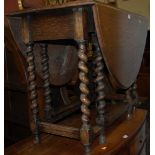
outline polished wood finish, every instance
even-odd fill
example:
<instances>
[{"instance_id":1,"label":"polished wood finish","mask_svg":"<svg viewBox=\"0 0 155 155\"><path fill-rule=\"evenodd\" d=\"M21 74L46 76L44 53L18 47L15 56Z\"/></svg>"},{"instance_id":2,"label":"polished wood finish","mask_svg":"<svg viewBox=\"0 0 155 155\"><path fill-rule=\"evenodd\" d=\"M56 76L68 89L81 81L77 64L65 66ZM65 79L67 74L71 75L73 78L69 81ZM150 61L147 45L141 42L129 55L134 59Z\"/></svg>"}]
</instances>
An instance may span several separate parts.
<instances>
[{"instance_id":1,"label":"polished wood finish","mask_svg":"<svg viewBox=\"0 0 155 155\"><path fill-rule=\"evenodd\" d=\"M139 132L135 137L134 139L130 144L130 154L135 155L136 155L141 152L141 151L146 140L146 136L145 138L146 132L146 123L145 121Z\"/></svg>"},{"instance_id":2,"label":"polished wood finish","mask_svg":"<svg viewBox=\"0 0 155 155\"><path fill-rule=\"evenodd\" d=\"M76 47L67 43L67 45L50 45L48 46L49 66L53 66L49 68L50 78L51 87L52 89L56 88L54 85L63 85L72 80L73 76L77 69L77 63L78 59L77 55L77 51ZM61 99L59 100L55 100L57 101L53 103L54 111L51 115L52 115L51 120L52 122L60 119L78 109L79 109L80 105L79 101L73 102L69 105L64 105L60 95L59 89L58 87L56 91L55 90L52 97L57 96ZM38 81L37 82L39 89L39 99L38 101L40 105L44 105L43 97L42 84L42 80L41 80L43 76L42 74L42 70L40 52L39 53L40 49L39 43L35 45L33 49L35 58L36 70L37 77ZM25 45L21 36L21 33L19 33L19 29L21 29L22 22L21 19L17 18L11 18L10 26L16 28L11 30L13 30L14 38L19 46L18 46L21 51L21 52L26 59L26 45ZM40 110L40 115L42 119L44 114L44 113L41 107ZM61 74L63 76L58 76ZM67 66L69 65L70 67Z\"/></svg>"},{"instance_id":3,"label":"polished wood finish","mask_svg":"<svg viewBox=\"0 0 155 155\"><path fill-rule=\"evenodd\" d=\"M4 58L5 64L5 73L4 71L5 77L5 84L4 82L5 88L4 86L5 91L4 96L5 102L4 106L5 106L4 114L5 120L4 118L5 130L5 135L4 133L5 138L4 143L5 143L5 147L22 139L32 134L29 128L29 110L28 105L29 107L28 89L27 84L28 86L28 78L26 72L27 70L26 61L20 51L14 40L10 31L9 28L5 27L5 34L4 38L5 44L5 60Z\"/></svg>"},{"instance_id":4,"label":"polished wood finish","mask_svg":"<svg viewBox=\"0 0 155 155\"><path fill-rule=\"evenodd\" d=\"M115 87L124 88L129 88L134 81L135 81L140 68L144 51L145 44L147 32L147 22L146 18L143 17L123 10L106 5L104 5L100 3L93 6L93 10L96 29L97 34L99 42L106 66L107 66L110 73L111 79L112 82Z\"/></svg>"},{"instance_id":5,"label":"polished wood finish","mask_svg":"<svg viewBox=\"0 0 155 155\"><path fill-rule=\"evenodd\" d=\"M42 121L40 125L43 132L52 134L56 135L60 135L66 137L77 139L80 139L79 130L78 128L72 127L61 125L56 124L56 125L54 124L43 122Z\"/></svg>"},{"instance_id":6,"label":"polished wood finish","mask_svg":"<svg viewBox=\"0 0 155 155\"><path fill-rule=\"evenodd\" d=\"M130 117L131 116L133 111L135 108L135 107L139 105L139 99L137 91L137 86L135 82L127 91L126 89L126 99L129 105L128 113L128 117Z\"/></svg>"},{"instance_id":7,"label":"polished wood finish","mask_svg":"<svg viewBox=\"0 0 155 155\"><path fill-rule=\"evenodd\" d=\"M128 113L128 117L129 119L132 115L133 109L133 99L131 95L131 89L130 87L127 91L126 89L126 99L129 105Z\"/></svg>"},{"instance_id":8,"label":"polished wood finish","mask_svg":"<svg viewBox=\"0 0 155 155\"><path fill-rule=\"evenodd\" d=\"M33 21L40 21L40 22L33 24L35 27L31 33L33 34L37 29L37 33L42 33L41 28L47 34L47 30L51 31L50 27L56 26L52 32L55 39L65 38L68 39L76 39L76 30L73 25L77 26L76 19L74 23L74 15L72 12L73 8L77 8L86 6L92 8L93 12L94 21L99 43L105 62L110 73L110 77L112 82L115 87L120 88L127 88L131 86L131 85L136 79L140 66L142 59L147 31L147 22L145 18L141 16L139 16L127 11L123 11L113 7L100 3L96 3L90 0L88 1L80 1L70 2L59 6L55 6L49 7L42 9L34 9L27 11L22 11L10 14L11 17L20 17L24 16L33 15L31 16L38 19ZM50 19L55 18L53 14L58 14L58 16L62 17L62 26L64 23L64 33L60 33L61 31L61 27L59 27L59 17L48 24L43 23L49 23L48 18ZM52 39L51 33L42 38L37 38L40 40L47 38L48 39ZM37 14L47 14L47 18L43 15L36 17ZM60 14L58 9L62 9ZM82 30L78 29L79 33ZM56 13L53 11L57 9ZM39 26L40 23L44 24ZM63 13L65 17L63 19ZM70 13L65 14L69 11ZM75 36L72 34L75 33ZM50 24L54 24L53 26ZM129 45L133 45L132 47Z\"/></svg>"},{"instance_id":9,"label":"polished wood finish","mask_svg":"<svg viewBox=\"0 0 155 155\"><path fill-rule=\"evenodd\" d=\"M44 89L45 105L45 120L48 121L51 119L51 112L52 108L51 101L52 101L51 96L50 84L49 77L50 77L49 72L49 65L48 60L49 60L48 55L47 51L48 53L47 47L48 49L47 45L48 46L47 44L40 44L41 50L41 55L42 71L44 83Z\"/></svg>"},{"instance_id":10,"label":"polished wood finish","mask_svg":"<svg viewBox=\"0 0 155 155\"><path fill-rule=\"evenodd\" d=\"M52 12L52 14L40 14L39 16L37 15L33 15L31 24L32 28L33 31L31 32L32 38L32 40L36 41L47 40L67 39L73 39L74 37L74 19L73 12L70 10L66 10L62 12ZM61 30L61 29L63 28L63 34ZM57 24L60 23L62 24Z\"/></svg>"},{"instance_id":11,"label":"polished wood finish","mask_svg":"<svg viewBox=\"0 0 155 155\"><path fill-rule=\"evenodd\" d=\"M104 144L105 142L104 123L105 125L105 108L106 104L105 99L105 94L104 90L105 86L104 81L105 76L104 73L104 69L103 58L97 41L97 37L96 35L92 35L94 48L95 48L94 56L95 58L94 62L96 66L95 69L96 76L95 80L96 86L97 84L96 88L97 98L96 97L97 111L97 115L96 122L101 128L100 134L99 137L99 142L100 144Z\"/></svg>"},{"instance_id":12,"label":"polished wood finish","mask_svg":"<svg viewBox=\"0 0 155 155\"><path fill-rule=\"evenodd\" d=\"M144 124L147 112L142 110L135 110L135 111L130 119L126 119L126 121L122 124L118 125L115 129L110 135L110 137L109 138L107 134L107 144L101 145L96 147L94 151L93 150L93 155L103 154L107 155L105 154L111 155L119 153L119 152L123 145L124 147L128 145L128 147L130 147L129 142L133 141L133 137L135 137L140 133L139 130L145 128L145 124ZM124 135L127 135L127 138L123 138ZM132 122L133 120L133 124L131 126L130 122ZM144 133L143 135L145 138L143 139L146 139L146 137ZM128 152L127 154L132 155L132 154ZM132 129L136 127L136 129L132 130ZM102 149L102 148L106 147L106 149ZM138 123L139 121L141 122L140 124ZM137 153L139 153L138 151Z\"/></svg>"},{"instance_id":13,"label":"polished wood finish","mask_svg":"<svg viewBox=\"0 0 155 155\"><path fill-rule=\"evenodd\" d=\"M49 75L50 73L49 79L51 84L57 86L65 85L67 83L71 81L72 81L74 74L76 73L78 60L77 53L77 49L75 46L71 45L54 45L48 44L48 52L49 62L48 62L50 67L49 68ZM34 51L36 59L35 61L36 63L36 70L39 76L41 77L43 76L42 71L42 67L40 62L41 60L40 53L37 51L40 51L40 47L36 45L34 48ZM68 67L69 66L71 67Z\"/></svg>"},{"instance_id":14,"label":"polished wood finish","mask_svg":"<svg viewBox=\"0 0 155 155\"><path fill-rule=\"evenodd\" d=\"M133 98L132 96L133 100L134 104L133 102L134 106L138 106L139 102L139 97L137 91L137 83L135 82L132 87L132 94Z\"/></svg>"},{"instance_id":15,"label":"polished wood finish","mask_svg":"<svg viewBox=\"0 0 155 155\"><path fill-rule=\"evenodd\" d=\"M28 72L29 88L30 95L31 105L32 114L31 129L34 134L34 139L35 143L39 143L39 124L38 111L37 94L37 87L36 83L35 68L34 60L33 47L33 43L29 42L31 43L27 44L27 52L26 50L27 56L27 60L28 66L27 70Z\"/></svg>"},{"instance_id":16,"label":"polished wood finish","mask_svg":"<svg viewBox=\"0 0 155 155\"><path fill-rule=\"evenodd\" d=\"M43 0L32 0L34 1L28 0L19 0L17 1L21 3L19 4L18 2L19 9L22 10L23 9L36 8L43 7L45 5ZM19 6L22 5L22 7ZM20 9L20 8L21 8L22 9Z\"/></svg>"},{"instance_id":17,"label":"polished wood finish","mask_svg":"<svg viewBox=\"0 0 155 155\"><path fill-rule=\"evenodd\" d=\"M87 6L91 6L95 4L95 2L91 0L87 0L83 1L82 0L78 0L74 2L70 2L62 5L57 5L41 8L27 10L17 11L9 14L9 16L15 17L20 16L18 17L25 15L32 14L30 13L35 14L37 14L39 12L46 13L50 11L51 9L54 10L68 8L66 9L71 9L75 7L76 8Z\"/></svg>"},{"instance_id":18,"label":"polished wood finish","mask_svg":"<svg viewBox=\"0 0 155 155\"><path fill-rule=\"evenodd\" d=\"M102 145L98 145L98 140L96 139L93 144L92 155L133 155L130 150L132 149L136 138L137 140L137 136L142 134L139 133L143 133L144 129L143 131L145 125L143 125L145 121L147 111L143 110L137 109L134 113L130 120L125 119L124 115L121 120L120 120L116 123L114 123L112 127L107 129L106 132L107 137L106 144ZM9 147L9 148L5 149L5 155L10 155L14 154L23 155L43 155L41 154L47 155L51 154L52 155L62 154L73 155L73 154L78 155L84 155L83 148L81 144L78 141L71 139L46 134L42 134L41 139L42 143L34 145L32 141L33 137L24 140L16 144ZM129 136L125 139L123 138L124 134L125 135ZM145 152L145 149L141 151ZM145 134L142 135L145 137ZM67 122L70 123L71 121Z\"/></svg>"},{"instance_id":19,"label":"polished wood finish","mask_svg":"<svg viewBox=\"0 0 155 155\"><path fill-rule=\"evenodd\" d=\"M45 122L41 122L40 125L40 127L43 132L48 133L55 135L60 135L64 137L72 138L73 139L80 140L81 136L80 138L80 131L79 127L75 126L77 127L72 127L67 123L67 125L64 125L63 122L63 121L57 124L53 124ZM101 128L102 127L97 126L93 126L92 131L94 137L98 136L100 132ZM67 121L66 119L65 122L67 122Z\"/></svg>"},{"instance_id":20,"label":"polished wood finish","mask_svg":"<svg viewBox=\"0 0 155 155\"><path fill-rule=\"evenodd\" d=\"M146 22L144 18L118 9L110 6L98 3L92 3L92 1L78 2L65 4L61 6L52 7L40 9L35 9L28 11L22 11L18 13L13 13L9 15L11 26L12 22L11 20L16 18L21 20L21 34L23 43L28 44L32 41L36 44L41 43L47 43L62 44L62 41L69 43L71 41L78 50L79 64L78 62L80 85L79 87L81 92L80 98L82 105L81 104L82 118L82 124L80 130L80 135L81 141L85 147L85 152L90 152L90 146L92 142L93 134L93 129L90 122L90 113L89 106L91 102L89 98L90 91L88 86L89 82L87 75L88 73L88 69L87 65L88 57L86 53L86 45L88 37L88 33L90 30L88 25L88 14L90 14L90 18L94 21L94 26L93 33L97 34L98 43L97 48L100 47L102 54L96 56L101 60L102 56L110 74L109 75L111 82L115 88L121 88L125 89L130 87L135 80L136 76L137 76L143 53L143 49L144 45L147 26ZM32 100L35 128L36 134L38 138L38 130L39 125L37 120L36 87L34 82L35 76L34 71L35 67L32 53L32 49L27 53L29 54L28 59L29 69L30 67L29 76L30 86L32 87L31 92L33 96ZM97 91L99 95L97 100L99 103L98 108L99 118L97 122L101 128L100 137L100 142L104 143L103 127L104 129L104 110L105 104L103 100L105 96L103 89L104 84L100 81L104 79L101 70L97 71L97 78L102 78L99 82L97 79L98 88L99 87ZM64 136L64 133L55 131L56 125L51 124L50 133L57 134ZM132 106L132 102L130 95L130 88L127 92L127 97L128 101ZM97 60L96 63L98 69L102 69L103 65ZM128 48L127 43L133 44L133 49ZM130 114L132 111L132 107L130 105ZM65 126L62 130L67 130ZM30 49L31 45L27 47ZM45 130L48 129L43 126ZM49 93L49 87L47 88ZM58 124L57 127L61 127ZM69 133L70 131L71 127L68 131ZM45 64L47 68L47 64Z\"/></svg>"},{"instance_id":21,"label":"polished wood finish","mask_svg":"<svg viewBox=\"0 0 155 155\"><path fill-rule=\"evenodd\" d=\"M21 28L22 26L21 30L21 34L22 40L23 40L25 44L27 44L33 40L31 40L30 27L30 21L31 23L30 19L31 20L29 16L27 16L21 19Z\"/></svg>"},{"instance_id":22,"label":"polished wood finish","mask_svg":"<svg viewBox=\"0 0 155 155\"><path fill-rule=\"evenodd\" d=\"M80 96L81 104L81 110L82 114L81 118L82 124L80 130L80 137L81 141L85 148L85 152L90 152L91 149L90 148L92 142L93 134L92 127L90 123L90 118L91 114L90 111L89 106L91 103L90 99L89 98L89 94L90 92L88 86L89 82L88 75L88 66L87 68L88 57L86 53L86 42L84 34L84 28L83 19L84 21L83 14L83 9L81 8L79 8L73 11L75 11L75 40L77 41L78 45L78 54L79 60L78 64L79 72L79 77L80 81L79 88L81 92Z\"/></svg>"},{"instance_id":23,"label":"polished wood finish","mask_svg":"<svg viewBox=\"0 0 155 155\"><path fill-rule=\"evenodd\" d=\"M50 46L50 44L48 49L49 61L50 59L49 63L50 69L49 67L50 75L50 80L51 84L60 86L65 84L71 81L72 81L74 74L76 73L78 61L77 52L77 48L75 46L71 45L60 45ZM38 63L39 65L39 60ZM69 66L71 67L68 67Z\"/></svg>"},{"instance_id":24,"label":"polished wood finish","mask_svg":"<svg viewBox=\"0 0 155 155\"><path fill-rule=\"evenodd\" d=\"M82 118L82 125L80 130L80 134L81 140L84 146L85 146L85 150L86 152L90 152L90 147L92 140L92 128L90 122L90 116L91 116L89 108L90 103L91 103L88 97L89 93L88 85L89 81L87 76L88 72L87 62L88 60L86 53L85 54L86 50L85 42L86 41L83 40L79 41L79 50L78 54L79 58L79 62L78 66L80 70L79 74L79 78L81 82L79 87L81 92L80 99L82 104L81 107L82 115L81 120Z\"/></svg>"}]
</instances>

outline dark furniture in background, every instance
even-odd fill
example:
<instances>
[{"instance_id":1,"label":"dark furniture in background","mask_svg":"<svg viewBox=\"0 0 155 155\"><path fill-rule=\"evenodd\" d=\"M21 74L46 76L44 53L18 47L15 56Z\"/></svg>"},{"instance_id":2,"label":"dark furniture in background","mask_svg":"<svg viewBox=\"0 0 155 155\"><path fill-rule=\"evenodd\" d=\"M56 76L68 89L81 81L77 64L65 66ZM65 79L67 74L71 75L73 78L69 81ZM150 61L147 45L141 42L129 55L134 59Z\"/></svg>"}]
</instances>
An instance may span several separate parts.
<instances>
[{"instance_id":1,"label":"dark furniture in background","mask_svg":"<svg viewBox=\"0 0 155 155\"><path fill-rule=\"evenodd\" d=\"M5 65L4 63L5 69L5 74L4 72L5 78L5 84L4 82L5 87L4 93L5 101L4 108L5 122L4 120L5 128L5 146L7 146L20 140L32 134L31 133L29 129L28 104L27 87L27 79L25 71L26 71L25 65L24 63L24 59L16 45L9 29L5 27L5 51L4 49L5 55L4 59Z\"/></svg>"}]
</instances>

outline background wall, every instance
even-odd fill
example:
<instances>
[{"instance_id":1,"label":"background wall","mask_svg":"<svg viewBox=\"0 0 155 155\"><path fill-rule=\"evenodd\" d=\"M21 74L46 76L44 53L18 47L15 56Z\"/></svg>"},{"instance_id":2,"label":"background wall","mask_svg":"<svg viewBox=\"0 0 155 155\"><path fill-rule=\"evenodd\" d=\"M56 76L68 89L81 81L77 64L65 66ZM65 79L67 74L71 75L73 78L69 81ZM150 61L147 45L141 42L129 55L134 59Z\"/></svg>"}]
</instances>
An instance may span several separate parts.
<instances>
[{"instance_id":1,"label":"background wall","mask_svg":"<svg viewBox=\"0 0 155 155\"><path fill-rule=\"evenodd\" d=\"M117 6L118 7L129 11L134 12L141 15L146 16L149 20L150 12L150 1L148 0L116 0Z\"/></svg>"}]
</instances>

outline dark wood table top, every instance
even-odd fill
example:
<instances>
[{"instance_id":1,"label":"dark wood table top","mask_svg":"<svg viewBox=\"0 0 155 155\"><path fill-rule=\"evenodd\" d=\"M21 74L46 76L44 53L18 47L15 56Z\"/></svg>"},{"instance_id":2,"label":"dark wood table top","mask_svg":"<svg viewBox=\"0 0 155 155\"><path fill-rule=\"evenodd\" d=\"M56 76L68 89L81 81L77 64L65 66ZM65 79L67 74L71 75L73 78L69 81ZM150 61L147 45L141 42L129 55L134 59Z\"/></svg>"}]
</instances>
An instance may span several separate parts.
<instances>
[{"instance_id":1,"label":"dark wood table top","mask_svg":"<svg viewBox=\"0 0 155 155\"><path fill-rule=\"evenodd\" d=\"M76 17L75 12L76 8L82 8L89 7L92 11L92 13L88 12L89 16L85 19L89 18L94 21L94 25L95 29L92 31L96 32L99 43L104 60L106 65L109 72L111 83L117 88L121 88L126 89L130 87L136 79L139 71L143 56L147 31L148 24L146 18L136 14L107 5L97 2L90 0L83 1L79 0L61 5L46 7L35 9L26 10L10 13L8 16L10 20L10 26L14 35L17 44L22 45L22 52L25 46L22 42L20 28L17 24L22 25L21 22L25 25L22 30L24 35L24 42L27 42L31 37L32 41L54 40L65 39L79 40L77 33L77 31L82 32L82 31L86 32L89 26L83 22L83 30L81 31L77 28L80 22L75 22ZM31 28L26 30L26 28L29 22L31 23ZM32 17L34 19L24 19L28 22L24 22L23 19L28 17Z\"/></svg>"},{"instance_id":2,"label":"dark wood table top","mask_svg":"<svg viewBox=\"0 0 155 155\"><path fill-rule=\"evenodd\" d=\"M59 9L68 8L66 9L70 8L74 8L82 6L91 5L95 4L96 3L92 0L88 0L82 1L84 0L80 0L76 1L70 2L60 5L56 5L44 7L35 9L31 9L21 10L14 12L8 14L8 16L12 16L13 18L13 16L17 17L18 16L22 16L27 14L40 13L45 13L51 10Z\"/></svg>"}]
</instances>

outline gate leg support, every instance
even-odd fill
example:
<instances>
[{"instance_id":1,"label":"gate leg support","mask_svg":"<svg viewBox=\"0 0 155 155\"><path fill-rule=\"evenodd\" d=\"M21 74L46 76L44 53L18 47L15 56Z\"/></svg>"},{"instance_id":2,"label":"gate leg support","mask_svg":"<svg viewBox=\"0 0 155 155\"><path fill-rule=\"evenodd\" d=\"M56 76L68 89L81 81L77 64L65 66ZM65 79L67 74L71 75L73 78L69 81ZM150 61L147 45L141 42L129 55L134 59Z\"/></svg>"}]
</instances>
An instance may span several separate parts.
<instances>
[{"instance_id":1,"label":"gate leg support","mask_svg":"<svg viewBox=\"0 0 155 155\"><path fill-rule=\"evenodd\" d=\"M90 100L88 99L89 91L88 86L87 86L89 82L87 75L88 71L87 62L88 59L86 53L85 55L86 49L85 41L79 41L79 49L78 53L79 61L78 66L80 71L79 74L79 78L81 82L80 83L80 90L81 92L80 99L82 103L81 107L82 115L82 125L80 131L80 135L81 141L85 147L85 151L86 153L90 152L90 150L92 139L92 129L90 123L90 111L88 106L90 105Z\"/></svg>"},{"instance_id":2,"label":"gate leg support","mask_svg":"<svg viewBox=\"0 0 155 155\"><path fill-rule=\"evenodd\" d=\"M33 43L29 42L27 45L27 52L26 50L27 58L27 62L28 66L27 70L28 74L29 87L29 91L31 103L32 116L31 127L32 130L34 135L34 141L35 143L39 143L39 123L38 112L37 93L37 86L36 82L35 67L34 59L33 48Z\"/></svg>"},{"instance_id":3,"label":"gate leg support","mask_svg":"<svg viewBox=\"0 0 155 155\"><path fill-rule=\"evenodd\" d=\"M104 87L104 73L103 71L104 67L102 55L101 56L100 50L98 46L98 44L95 49L96 49L96 53L95 62L96 66L95 71L97 76L96 77L95 81L97 86L96 89L96 93L98 94L96 99L97 109L97 115L96 122L101 128L99 136L99 142L100 144L104 144L105 143L105 139L104 126L105 120L104 116L105 112L105 106L106 104L104 98L105 98Z\"/></svg>"}]
</instances>

